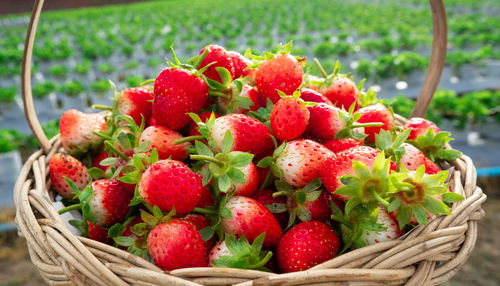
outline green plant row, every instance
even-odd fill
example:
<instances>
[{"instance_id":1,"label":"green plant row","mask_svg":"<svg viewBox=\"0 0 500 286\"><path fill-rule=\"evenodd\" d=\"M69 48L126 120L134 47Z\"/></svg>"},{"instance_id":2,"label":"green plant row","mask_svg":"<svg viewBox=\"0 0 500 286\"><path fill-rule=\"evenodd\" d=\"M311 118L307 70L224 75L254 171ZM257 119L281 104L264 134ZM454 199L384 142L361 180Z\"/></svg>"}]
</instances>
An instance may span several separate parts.
<instances>
[{"instance_id":1,"label":"green plant row","mask_svg":"<svg viewBox=\"0 0 500 286\"><path fill-rule=\"evenodd\" d=\"M39 148L39 146L32 134L25 134L21 133L14 129L0 129L0 153L4 153L19 149L20 148L29 148L33 149L35 148ZM59 132L59 124L58 120L53 120L55 121L50 121L41 126L49 139L58 134Z\"/></svg>"}]
</instances>

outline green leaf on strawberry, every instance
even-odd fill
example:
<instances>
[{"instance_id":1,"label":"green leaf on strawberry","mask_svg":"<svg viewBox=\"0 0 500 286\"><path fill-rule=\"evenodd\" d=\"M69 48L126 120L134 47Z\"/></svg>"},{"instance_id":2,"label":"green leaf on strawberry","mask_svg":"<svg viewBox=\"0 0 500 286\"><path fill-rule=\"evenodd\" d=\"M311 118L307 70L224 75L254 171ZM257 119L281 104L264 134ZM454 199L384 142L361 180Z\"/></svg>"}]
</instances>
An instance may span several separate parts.
<instances>
[{"instance_id":1,"label":"green leaf on strawberry","mask_svg":"<svg viewBox=\"0 0 500 286\"><path fill-rule=\"evenodd\" d=\"M408 140L408 143L412 144L423 152L425 156L435 162L439 160L444 160L451 161L455 160L463 154L461 152L453 149L444 149L445 145L450 141L454 139L450 137L451 133L449 132L442 131L435 134L433 129L429 128L425 135L419 135L416 140Z\"/></svg>"}]
</instances>

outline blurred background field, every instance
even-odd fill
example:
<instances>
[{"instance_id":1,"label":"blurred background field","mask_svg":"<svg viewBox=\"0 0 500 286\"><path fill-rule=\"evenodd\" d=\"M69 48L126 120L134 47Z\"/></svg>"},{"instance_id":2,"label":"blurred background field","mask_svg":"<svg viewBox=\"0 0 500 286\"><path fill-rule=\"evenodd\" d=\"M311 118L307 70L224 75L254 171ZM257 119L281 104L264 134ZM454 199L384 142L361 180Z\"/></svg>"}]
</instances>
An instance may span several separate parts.
<instances>
[{"instance_id":1,"label":"blurred background field","mask_svg":"<svg viewBox=\"0 0 500 286\"><path fill-rule=\"evenodd\" d=\"M162 70L172 44L180 58L186 59L197 54L206 44L216 43L241 53L249 48L256 53L276 48L279 43L294 41L292 54L319 58L325 68L331 72L337 59L342 63L342 72L351 73L356 81L366 78L365 87L372 87L387 104L391 104L397 113L408 116L421 87L429 59L432 39L432 20L427 1L417 0L395 1L288 0L190 1L171 0L167 1L141 1L137 3L43 12L37 32L32 72L33 90L37 112L46 132L53 137L58 131L57 120L64 110L71 108L89 111L92 104L110 104L112 91L108 79L112 80L120 89L137 85L145 79L153 78ZM480 181L489 197L485 206L488 215L481 223L478 245L471 259L449 285L499 285L500 279L494 268L500 263L500 216L498 178L500 174L500 0L447 0L449 42L446 66L428 116L444 130L452 131L455 138L451 145L472 157L479 169ZM37 146L24 119L20 97L20 75L22 52L29 14L0 15L0 203L2 207L0 235L0 285L37 285L42 282L28 261L25 245L10 229L12 220L12 188L23 161ZM5 1L0 2L0 12L18 13L32 5L32 1ZM102 1L47 1L51 9L86 6ZM319 73L312 65L305 68L314 75ZM134 2L129 0L109 0L105 3Z\"/></svg>"}]
</instances>

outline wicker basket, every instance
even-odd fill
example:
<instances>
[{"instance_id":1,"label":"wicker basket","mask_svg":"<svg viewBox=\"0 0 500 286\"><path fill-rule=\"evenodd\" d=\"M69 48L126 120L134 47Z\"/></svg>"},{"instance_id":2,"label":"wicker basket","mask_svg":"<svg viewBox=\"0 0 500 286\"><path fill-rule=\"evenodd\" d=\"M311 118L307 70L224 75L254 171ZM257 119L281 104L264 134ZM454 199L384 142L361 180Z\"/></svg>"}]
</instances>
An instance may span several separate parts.
<instances>
[{"instance_id":1,"label":"wicker basket","mask_svg":"<svg viewBox=\"0 0 500 286\"><path fill-rule=\"evenodd\" d=\"M51 189L48 173L48 162L51 156L60 149L59 135L49 141L42 130L35 112L31 91L31 59L36 27L44 0L36 0L28 30L24 52L22 78L23 97L25 114L32 130L42 149L34 153L26 162L16 183L14 193L17 212L16 219L20 234L26 238L31 258L47 283L55 285L75 284L80 285L218 285L230 284L245 285L373 285L436 285L449 280L466 261L474 246L477 234L477 221L485 215L480 206L487 198L476 184L476 171L471 158L464 156L441 167L448 168L453 167L451 185L453 191L465 197L464 201L454 204L452 208L453 215L442 216L416 228L404 239L380 243L352 251L316 266L306 271L279 275L265 272L224 268L190 268L166 272L145 260L121 250L92 240L71 234L52 204L55 194ZM433 15L434 35L431 60L426 78L412 116L423 116L436 89L445 62L447 37L446 16L442 0L429 0ZM396 115L397 125L403 125L406 119Z\"/></svg>"}]
</instances>

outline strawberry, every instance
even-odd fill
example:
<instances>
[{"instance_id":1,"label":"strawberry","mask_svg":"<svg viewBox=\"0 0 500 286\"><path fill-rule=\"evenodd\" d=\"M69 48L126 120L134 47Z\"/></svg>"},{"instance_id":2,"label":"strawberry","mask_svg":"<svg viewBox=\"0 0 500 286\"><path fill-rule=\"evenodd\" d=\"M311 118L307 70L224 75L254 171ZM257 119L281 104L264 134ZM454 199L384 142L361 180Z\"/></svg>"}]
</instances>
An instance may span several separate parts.
<instances>
[{"instance_id":1,"label":"strawberry","mask_svg":"<svg viewBox=\"0 0 500 286\"><path fill-rule=\"evenodd\" d=\"M50 176L53 189L57 191L63 198L70 199L76 195L65 180L65 177L71 180L76 186L80 190L84 189L86 185L90 183L91 178L86 167L74 157L60 153L56 153L49 159Z\"/></svg>"},{"instance_id":2,"label":"strawberry","mask_svg":"<svg viewBox=\"0 0 500 286\"><path fill-rule=\"evenodd\" d=\"M195 227L197 231L201 231L206 228L210 228L211 226L210 220L205 217L205 216L198 214L190 214L182 218L182 220L191 224ZM205 241L205 246L207 250L207 251L213 248L216 243L216 240L214 236L208 240Z\"/></svg>"},{"instance_id":3,"label":"strawberry","mask_svg":"<svg viewBox=\"0 0 500 286\"><path fill-rule=\"evenodd\" d=\"M291 94L302 84L303 70L301 64L292 56L281 52L261 62L256 71L255 78L255 84L264 101L268 98L274 103L278 102L280 97L277 91L279 90L286 94ZM282 48L289 49L292 47L288 45Z\"/></svg>"},{"instance_id":4,"label":"strawberry","mask_svg":"<svg viewBox=\"0 0 500 286\"><path fill-rule=\"evenodd\" d=\"M333 194L333 197L341 200L346 201L347 197L341 195L335 194L336 189L344 185L343 184L340 179L343 175L354 175L353 165L353 161L358 161L371 168L375 159L380 154L376 149L366 146L359 146L343 151L332 156L325 161L320 168L320 177L325 188Z\"/></svg>"},{"instance_id":5,"label":"strawberry","mask_svg":"<svg viewBox=\"0 0 500 286\"><path fill-rule=\"evenodd\" d=\"M197 205L200 200L202 192L202 186L200 177L195 173L190 170L188 166L181 162L173 160L162 160L152 164L144 173L140 179L139 188L139 193L150 205L159 207L163 211L169 212L175 207L176 214L186 214L193 210Z\"/></svg>"},{"instance_id":6,"label":"strawberry","mask_svg":"<svg viewBox=\"0 0 500 286\"><path fill-rule=\"evenodd\" d=\"M340 247L340 243L339 239L332 229L327 225L321 222L314 221L303 222L295 226L284 234L277 247L277 256L279 265L281 270L286 273L306 270L318 264L322 263L335 257L338 252Z\"/></svg>"},{"instance_id":7,"label":"strawberry","mask_svg":"<svg viewBox=\"0 0 500 286\"><path fill-rule=\"evenodd\" d=\"M241 86L232 85L230 89L226 90L224 93L228 94L228 98L220 97L217 99L217 103L220 110L227 114L232 113L244 113L250 110L255 111L264 106L260 96L255 88L248 84L244 84L240 87Z\"/></svg>"},{"instance_id":8,"label":"strawberry","mask_svg":"<svg viewBox=\"0 0 500 286\"><path fill-rule=\"evenodd\" d=\"M130 208L129 206L134 194L134 185L124 183L114 179L101 179L92 183L92 194L88 200L89 210L90 214L95 218L95 224L102 226L111 226L116 223L124 221Z\"/></svg>"},{"instance_id":9,"label":"strawberry","mask_svg":"<svg viewBox=\"0 0 500 286\"><path fill-rule=\"evenodd\" d=\"M183 68L178 68L170 67L163 70L157 77L154 84L154 100L152 113L156 124L164 126L174 130L179 130L190 122L190 117L186 114L190 112L198 113L205 103L208 96L208 87L203 78L197 75L198 72L193 72Z\"/></svg>"},{"instance_id":10,"label":"strawberry","mask_svg":"<svg viewBox=\"0 0 500 286\"><path fill-rule=\"evenodd\" d=\"M150 120L152 112L152 103L154 95L150 88L146 86L138 87L125 89L121 92L116 101L116 109L120 114L132 116L137 125L140 125L143 117L145 122L147 122Z\"/></svg>"},{"instance_id":11,"label":"strawberry","mask_svg":"<svg viewBox=\"0 0 500 286\"><path fill-rule=\"evenodd\" d=\"M324 142L323 145L335 153L339 153L340 152L357 146L361 146L364 144L364 140L357 140L353 138L343 138L341 139L334 139Z\"/></svg>"},{"instance_id":12,"label":"strawberry","mask_svg":"<svg viewBox=\"0 0 500 286\"><path fill-rule=\"evenodd\" d=\"M147 247L152 258L157 265L164 270L169 271L182 268L191 267L205 267L208 265L206 248L200 234L192 224L178 220L172 220L172 221L160 224L153 228L148 235L147 242Z\"/></svg>"},{"instance_id":13,"label":"strawberry","mask_svg":"<svg viewBox=\"0 0 500 286\"><path fill-rule=\"evenodd\" d=\"M273 148L273 142L271 138L271 132L262 122L243 114L229 114L224 116L217 118L213 124L213 126L210 130L210 136L215 142L214 152L218 152L222 151L223 139L227 131L229 131L233 138L233 143L231 151L237 151L248 152L255 155L258 159L270 153Z\"/></svg>"},{"instance_id":14,"label":"strawberry","mask_svg":"<svg viewBox=\"0 0 500 286\"><path fill-rule=\"evenodd\" d=\"M59 127L62 146L68 151L74 154L79 154L84 153L89 149L95 148L103 141L102 137L94 134L93 131L106 131L107 125L104 113L91 113L87 114L74 109L71 109L64 112L60 120Z\"/></svg>"},{"instance_id":15,"label":"strawberry","mask_svg":"<svg viewBox=\"0 0 500 286\"><path fill-rule=\"evenodd\" d=\"M110 153L108 152L102 152L104 153L100 153L95 157L93 158L91 166L96 168L100 168L101 170L105 171L110 167L108 166L103 166L100 164L102 160L106 159L106 158L110 157Z\"/></svg>"},{"instance_id":16,"label":"strawberry","mask_svg":"<svg viewBox=\"0 0 500 286\"><path fill-rule=\"evenodd\" d=\"M184 137L179 133L166 127L160 126L148 126L142 133L138 141L141 143L148 141L150 142L149 148L156 149L161 160L170 158L174 160L183 161L188 155L187 148L191 148L191 143L187 142L180 144L174 144L174 141Z\"/></svg>"},{"instance_id":17,"label":"strawberry","mask_svg":"<svg viewBox=\"0 0 500 286\"><path fill-rule=\"evenodd\" d=\"M392 113L382 104L378 103L378 104L368 106L360 109L359 112L361 116L358 121L360 123L372 123L379 122L383 125L379 127L365 127L364 133L368 135L366 139L367 142L375 142L375 134L379 134L381 130L391 130L394 126L394 117Z\"/></svg>"},{"instance_id":18,"label":"strawberry","mask_svg":"<svg viewBox=\"0 0 500 286\"><path fill-rule=\"evenodd\" d=\"M87 221L88 226L88 230L87 237L90 239L106 244L111 245L113 240L108 237L108 230L101 226L93 223L89 221Z\"/></svg>"},{"instance_id":19,"label":"strawberry","mask_svg":"<svg viewBox=\"0 0 500 286\"><path fill-rule=\"evenodd\" d=\"M319 177L320 170L322 165L333 153L322 145L314 141L306 139L300 139L292 141L286 143L286 146L283 151L276 156L275 163L277 168L281 171L283 180L294 187L303 187L313 179Z\"/></svg>"},{"instance_id":20,"label":"strawberry","mask_svg":"<svg viewBox=\"0 0 500 286\"><path fill-rule=\"evenodd\" d=\"M269 247L276 246L282 235L282 231L278 222L271 212L262 204L251 198L240 196L233 196L227 201L223 207L224 209L228 208L232 216L222 217L221 224L221 229L228 234L235 234L241 236L243 233L251 244L261 233L266 233L265 239L263 243L264 247Z\"/></svg>"},{"instance_id":21,"label":"strawberry","mask_svg":"<svg viewBox=\"0 0 500 286\"><path fill-rule=\"evenodd\" d=\"M399 162L401 166L403 166L410 171L415 171L419 166L423 165L425 166L425 170L427 174L435 174L442 170L434 163L429 159L418 149L412 145L408 143L403 143L401 146L405 149L405 153L401 157Z\"/></svg>"},{"instance_id":22,"label":"strawberry","mask_svg":"<svg viewBox=\"0 0 500 286\"><path fill-rule=\"evenodd\" d=\"M411 129L410 135L408 136L408 140L416 140L418 136L423 135L425 135L427 131L431 128L433 129L435 135L436 134L440 132L440 130L436 124L430 121L423 118L415 117L410 119L404 124L403 128L406 129Z\"/></svg>"},{"instance_id":23,"label":"strawberry","mask_svg":"<svg viewBox=\"0 0 500 286\"><path fill-rule=\"evenodd\" d=\"M236 168L243 172L245 183L234 182L234 180L231 185L230 190L234 190L234 195L251 197L257 190L259 186L259 175L256 166L251 162L244 167Z\"/></svg>"},{"instance_id":24,"label":"strawberry","mask_svg":"<svg viewBox=\"0 0 500 286\"><path fill-rule=\"evenodd\" d=\"M218 114L213 112L207 112L209 111L199 114L199 117L202 122L206 122L210 117L212 113L214 113L215 118L219 118L221 116ZM198 128L198 126L196 122L194 122L190 124L189 133L190 136L196 136L200 135L200 133L197 128Z\"/></svg>"},{"instance_id":25,"label":"strawberry","mask_svg":"<svg viewBox=\"0 0 500 286\"><path fill-rule=\"evenodd\" d=\"M282 96L280 100L273 107L270 118L270 125L275 134L277 139L281 141L292 140L302 135L308 125L310 114L305 102L299 98L300 94L299 92L295 92L293 96Z\"/></svg>"},{"instance_id":26,"label":"strawberry","mask_svg":"<svg viewBox=\"0 0 500 286\"><path fill-rule=\"evenodd\" d=\"M208 206L214 206L215 204L215 202L212 196L208 187L204 185L202 189L200 201L198 202L197 207L204 208Z\"/></svg>"},{"instance_id":27,"label":"strawberry","mask_svg":"<svg viewBox=\"0 0 500 286\"><path fill-rule=\"evenodd\" d=\"M266 270L264 267L273 255L270 251L261 251L262 245L265 237L264 233L253 241L251 246L243 234L239 239L237 239L230 235L226 235L225 240L220 241L216 246L212 248L209 254L209 265L213 267L228 267L244 269L249 269Z\"/></svg>"},{"instance_id":28,"label":"strawberry","mask_svg":"<svg viewBox=\"0 0 500 286\"><path fill-rule=\"evenodd\" d=\"M235 69L233 65L233 58L223 47L216 45L212 44L205 47L201 50L199 54L202 55L207 49L208 51L205 58L201 62L199 68L203 68L209 64L214 63L206 69L203 73L206 77L212 80L222 83L222 80L216 68L216 67L220 67L224 68L230 72L231 78L235 79Z\"/></svg>"},{"instance_id":29,"label":"strawberry","mask_svg":"<svg viewBox=\"0 0 500 286\"><path fill-rule=\"evenodd\" d=\"M248 68L249 65L251 65L251 61L243 56L243 55L237 52L233 51L228 51L228 54L232 62L234 69L234 79L249 76L251 72L252 74L253 69Z\"/></svg>"},{"instance_id":30,"label":"strawberry","mask_svg":"<svg viewBox=\"0 0 500 286\"><path fill-rule=\"evenodd\" d=\"M397 239L402 236L404 232L399 228L396 220L383 208L379 208L378 216L376 222L378 224L382 225L385 230L378 230L380 231L364 229L360 238L361 242L362 240L365 245L370 245L386 241L393 240Z\"/></svg>"},{"instance_id":31,"label":"strawberry","mask_svg":"<svg viewBox=\"0 0 500 286\"><path fill-rule=\"evenodd\" d=\"M275 217L278 221L282 227L286 227L289 217L286 204L286 197L282 196L273 197L274 191L268 189L264 189L256 192L253 196L254 199L266 207Z\"/></svg>"},{"instance_id":32,"label":"strawberry","mask_svg":"<svg viewBox=\"0 0 500 286\"><path fill-rule=\"evenodd\" d=\"M309 123L306 131L307 135L319 140L329 140L334 139L337 133L347 127L346 122L341 118L347 116L347 112L346 112L334 106L329 105L324 103L320 103L314 106L309 106L308 109L310 113Z\"/></svg>"},{"instance_id":33,"label":"strawberry","mask_svg":"<svg viewBox=\"0 0 500 286\"><path fill-rule=\"evenodd\" d=\"M302 88L300 92L301 94L300 98L304 100L304 101L320 103L324 103L333 106L333 104L328 98L324 96L320 93L312 89L306 88Z\"/></svg>"}]
</instances>

